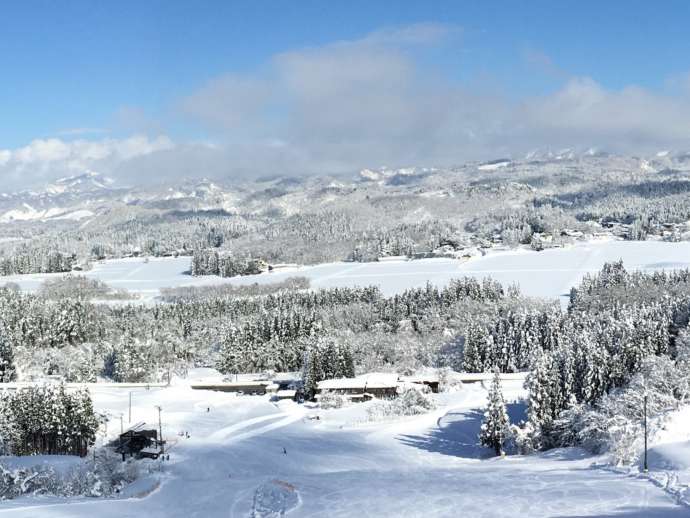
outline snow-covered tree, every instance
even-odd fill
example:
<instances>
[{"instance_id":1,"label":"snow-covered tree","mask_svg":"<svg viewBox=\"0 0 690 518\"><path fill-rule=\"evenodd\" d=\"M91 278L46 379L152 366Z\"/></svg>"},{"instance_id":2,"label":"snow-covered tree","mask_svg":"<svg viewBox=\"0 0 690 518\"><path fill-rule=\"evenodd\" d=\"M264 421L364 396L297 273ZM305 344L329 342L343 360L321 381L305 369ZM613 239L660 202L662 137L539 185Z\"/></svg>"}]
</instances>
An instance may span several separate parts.
<instances>
[{"instance_id":1,"label":"snow-covered tree","mask_svg":"<svg viewBox=\"0 0 690 518\"><path fill-rule=\"evenodd\" d=\"M152 346L152 341L143 342L137 337L130 335L124 335L115 349L114 353L113 372L113 378L119 382L139 382L150 381L153 374L153 364L151 356Z\"/></svg>"},{"instance_id":2,"label":"snow-covered tree","mask_svg":"<svg viewBox=\"0 0 690 518\"><path fill-rule=\"evenodd\" d=\"M14 355L13 348L4 332L0 331L0 382L10 382L16 380L16 371L14 363Z\"/></svg>"},{"instance_id":3,"label":"snow-covered tree","mask_svg":"<svg viewBox=\"0 0 690 518\"><path fill-rule=\"evenodd\" d=\"M490 341L491 337L477 324L473 322L468 327L465 337L463 353L463 362L462 367L465 372L484 372L487 366L486 364L491 344Z\"/></svg>"},{"instance_id":4,"label":"snow-covered tree","mask_svg":"<svg viewBox=\"0 0 690 518\"><path fill-rule=\"evenodd\" d=\"M481 426L479 437L480 443L484 446L493 449L496 455L501 455L506 441L510 436L510 424L505 402L503 397L501 383L500 372L497 367L494 371L494 376L488 394L488 403Z\"/></svg>"},{"instance_id":5,"label":"snow-covered tree","mask_svg":"<svg viewBox=\"0 0 690 518\"><path fill-rule=\"evenodd\" d=\"M351 352L346 345L337 343L330 338L324 338L318 337L306 348L302 370L303 376L303 388L305 395L308 399L313 398L316 393L319 381L344 377L355 377L354 364Z\"/></svg>"},{"instance_id":6,"label":"snow-covered tree","mask_svg":"<svg viewBox=\"0 0 690 518\"><path fill-rule=\"evenodd\" d=\"M550 353L544 351L536 360L524 384L529 391L528 408L528 420L527 425L531 435L534 448L541 449L545 444L545 434L548 430L557 412L555 407L559 384L559 380Z\"/></svg>"},{"instance_id":7,"label":"snow-covered tree","mask_svg":"<svg viewBox=\"0 0 690 518\"><path fill-rule=\"evenodd\" d=\"M85 455L89 446L93 444L99 423L94 412L90 395L86 389L68 393L62 385L57 387L46 385L42 386L24 388L4 394L1 402L0 409L3 433L9 434L4 439L8 448L16 455L61 454Z\"/></svg>"}]
</instances>

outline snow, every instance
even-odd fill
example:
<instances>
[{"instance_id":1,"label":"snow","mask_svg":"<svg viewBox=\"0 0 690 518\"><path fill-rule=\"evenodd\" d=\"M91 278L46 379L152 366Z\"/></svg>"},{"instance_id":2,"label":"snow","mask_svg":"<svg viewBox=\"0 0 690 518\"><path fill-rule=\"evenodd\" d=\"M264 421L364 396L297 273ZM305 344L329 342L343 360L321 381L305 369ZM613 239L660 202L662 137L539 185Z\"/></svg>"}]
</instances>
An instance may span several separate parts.
<instances>
[{"instance_id":1,"label":"snow","mask_svg":"<svg viewBox=\"0 0 690 518\"><path fill-rule=\"evenodd\" d=\"M28 497L1 504L0 515L15 518L100 517L107 518L145 516L153 518L228 517L266 516L327 517L448 517L461 515L471 517L637 516L666 517L687 516L688 509L678 506L670 495L645 479L594 467L595 459L576 449L558 450L541 455L491 458L475 442L487 393L479 383L463 387L459 392L434 395L440 408L426 415L404 418L394 422L360 424L370 402L327 411L289 401L272 404L267 396L240 396L226 393L190 390L184 382L169 388L133 389L132 422L143 421L154 426L158 423L156 405L162 405L163 433L170 442L170 461L163 463L163 473L135 482L119 499L101 500L92 498L56 499ZM127 419L128 390L109 387L92 389L96 408L112 415L108 430L111 437L119 432L119 415ZM521 382L504 382L504 392L513 421L524 417ZM190 438L178 433L188 431Z\"/></svg>"},{"instance_id":2,"label":"snow","mask_svg":"<svg viewBox=\"0 0 690 518\"><path fill-rule=\"evenodd\" d=\"M383 388L396 387L398 383L399 374L391 373L368 373L352 378L345 378L325 380L318 383L319 389L324 390L344 389L355 388Z\"/></svg>"},{"instance_id":3,"label":"snow","mask_svg":"<svg viewBox=\"0 0 690 518\"><path fill-rule=\"evenodd\" d=\"M320 288L377 285L385 295L389 296L413 287L423 287L427 282L440 286L446 285L451 279L466 276L479 278L490 277L507 286L517 283L525 295L566 300L571 287L577 285L585 274L599 271L604 263L623 259L626 269L651 270L690 268L690 242L630 241L601 240L538 252L522 249L510 251L491 251L485 256L463 260L439 258L409 261L403 260L367 263L330 263L313 266L287 267L273 272L233 278L221 278L213 276L193 277L188 274L190 267L190 257L111 260L95 264L92 270L82 273L88 277L97 278L118 289L123 288L138 294L145 300L152 300L159 295L160 288L192 285L198 286L228 283L240 285L278 282L292 276L304 276L310 278L312 288ZM44 280L61 274L34 274L3 277L4 282L17 282L23 290L36 291Z\"/></svg>"},{"instance_id":4,"label":"snow","mask_svg":"<svg viewBox=\"0 0 690 518\"><path fill-rule=\"evenodd\" d=\"M559 297L563 300L567 297L571 288L579 283L585 274L599 271L605 262L610 262L622 259L626 269L647 271L660 270L682 269L690 267L690 242L680 242L676 243L653 241L614 241L606 240L579 244L571 247L551 249L540 252L521 250L491 254L480 259L466 262L461 269L463 274L478 277L489 276L505 285L517 283L525 295L552 298Z\"/></svg>"},{"instance_id":5,"label":"snow","mask_svg":"<svg viewBox=\"0 0 690 518\"><path fill-rule=\"evenodd\" d=\"M22 204L23 209L15 209L8 211L1 216L0 217L0 222L5 223L13 221L23 221L47 219L58 215L64 211L62 209L54 208L43 210L37 210L26 203Z\"/></svg>"},{"instance_id":6,"label":"snow","mask_svg":"<svg viewBox=\"0 0 690 518\"><path fill-rule=\"evenodd\" d=\"M84 218L90 217L94 215L92 211L84 209L80 210L77 210L56 216L51 219L58 220L71 220L78 221Z\"/></svg>"},{"instance_id":7,"label":"snow","mask_svg":"<svg viewBox=\"0 0 690 518\"><path fill-rule=\"evenodd\" d=\"M508 161L500 161L502 162L498 162L486 164L481 165L477 167L478 170L487 171L494 171L507 166L512 162Z\"/></svg>"},{"instance_id":8,"label":"snow","mask_svg":"<svg viewBox=\"0 0 690 518\"><path fill-rule=\"evenodd\" d=\"M57 472L65 473L80 465L83 461L80 457L69 455L37 455L33 456L18 457L4 456L0 456L0 464L4 467L11 470L18 469L34 468L38 467L43 468L51 467Z\"/></svg>"},{"instance_id":9,"label":"snow","mask_svg":"<svg viewBox=\"0 0 690 518\"><path fill-rule=\"evenodd\" d=\"M671 413L653 438L650 450L650 467L655 468L681 470L686 470L690 469L690 406Z\"/></svg>"},{"instance_id":10,"label":"snow","mask_svg":"<svg viewBox=\"0 0 690 518\"><path fill-rule=\"evenodd\" d=\"M0 223L6 223L14 221L23 221L46 220L52 219L55 220L72 220L77 221L87 217L94 216L93 212L85 209L79 210L72 210L59 208L55 207L44 210L37 210L24 202L23 209L16 209L10 210L0 216Z\"/></svg>"}]
</instances>

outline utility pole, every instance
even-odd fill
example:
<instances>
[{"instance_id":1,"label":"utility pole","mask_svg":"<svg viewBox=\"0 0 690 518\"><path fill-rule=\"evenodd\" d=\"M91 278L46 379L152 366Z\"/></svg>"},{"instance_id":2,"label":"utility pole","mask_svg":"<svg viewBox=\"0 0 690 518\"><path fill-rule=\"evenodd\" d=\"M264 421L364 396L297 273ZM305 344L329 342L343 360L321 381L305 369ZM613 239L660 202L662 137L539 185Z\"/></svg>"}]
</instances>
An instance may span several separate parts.
<instances>
[{"instance_id":1,"label":"utility pole","mask_svg":"<svg viewBox=\"0 0 690 518\"><path fill-rule=\"evenodd\" d=\"M649 470L647 464L647 389L645 386L644 397L644 471L646 474Z\"/></svg>"},{"instance_id":2,"label":"utility pole","mask_svg":"<svg viewBox=\"0 0 690 518\"><path fill-rule=\"evenodd\" d=\"M122 446L123 446L122 442L123 428L123 415L125 415L121 412L119 416L120 417L121 429L121 433L119 437L119 449L122 456L122 462L125 462L125 454Z\"/></svg>"},{"instance_id":3,"label":"utility pole","mask_svg":"<svg viewBox=\"0 0 690 518\"><path fill-rule=\"evenodd\" d=\"M132 391L130 391L129 394L129 408L128 419L128 423L131 424L131 416L132 398Z\"/></svg>"},{"instance_id":4,"label":"utility pole","mask_svg":"<svg viewBox=\"0 0 690 518\"><path fill-rule=\"evenodd\" d=\"M163 442L162 428L162 424L161 415L162 408L159 404L154 407L158 410L159 424L159 438L161 451L161 455L164 451Z\"/></svg>"}]
</instances>

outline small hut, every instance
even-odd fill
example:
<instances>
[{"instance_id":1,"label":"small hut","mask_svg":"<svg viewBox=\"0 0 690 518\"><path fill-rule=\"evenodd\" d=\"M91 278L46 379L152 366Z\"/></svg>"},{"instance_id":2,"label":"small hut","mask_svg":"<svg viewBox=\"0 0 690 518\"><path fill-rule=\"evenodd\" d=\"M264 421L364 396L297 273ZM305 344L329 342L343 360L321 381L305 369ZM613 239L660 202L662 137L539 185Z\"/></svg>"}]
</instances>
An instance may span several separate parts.
<instances>
[{"instance_id":1,"label":"small hut","mask_svg":"<svg viewBox=\"0 0 690 518\"><path fill-rule=\"evenodd\" d=\"M126 455L135 456L138 458L157 458L163 451L164 441L158 439L158 431L155 429L147 429L145 422L140 422L131 427L120 435L118 440L115 444L117 453L121 453L124 462Z\"/></svg>"}]
</instances>

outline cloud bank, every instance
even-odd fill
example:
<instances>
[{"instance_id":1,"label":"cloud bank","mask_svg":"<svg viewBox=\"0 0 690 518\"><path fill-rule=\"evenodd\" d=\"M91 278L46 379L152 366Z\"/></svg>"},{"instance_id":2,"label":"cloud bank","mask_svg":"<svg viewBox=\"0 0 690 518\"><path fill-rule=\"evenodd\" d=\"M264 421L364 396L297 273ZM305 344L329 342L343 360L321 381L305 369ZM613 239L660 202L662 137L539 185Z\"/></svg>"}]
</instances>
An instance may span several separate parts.
<instances>
[{"instance_id":1,"label":"cloud bank","mask_svg":"<svg viewBox=\"0 0 690 518\"><path fill-rule=\"evenodd\" d=\"M123 139L77 140L67 141L59 138L37 139L23 147L15 149L0 149L0 176L7 187L26 187L41 182L46 182L62 177L93 171L110 173L115 171L124 164L130 163L142 157L171 150L175 147L171 140L164 136L153 138L142 136L134 136Z\"/></svg>"},{"instance_id":2,"label":"cloud bank","mask_svg":"<svg viewBox=\"0 0 690 518\"><path fill-rule=\"evenodd\" d=\"M373 33L358 40L337 42L320 47L278 53L251 74L229 74L209 80L173 106L176 118L208 137L206 144L193 143L164 136L71 141L58 138L34 141L22 149L0 150L0 176L10 183L47 179L88 168L130 181L141 178L222 177L274 174L327 174L352 172L364 167L419 165L448 165L506 155L519 156L536 148L595 147L616 152L641 154L665 148L690 149L690 88L677 88L668 92L654 92L634 85L612 91L588 77L571 77L558 68L561 87L547 95L516 99L510 95L509 85L497 85L488 92L462 84L424 58L426 50L444 46L462 45L459 28L427 24ZM533 50L525 60L556 71L551 58Z\"/></svg>"}]
</instances>

